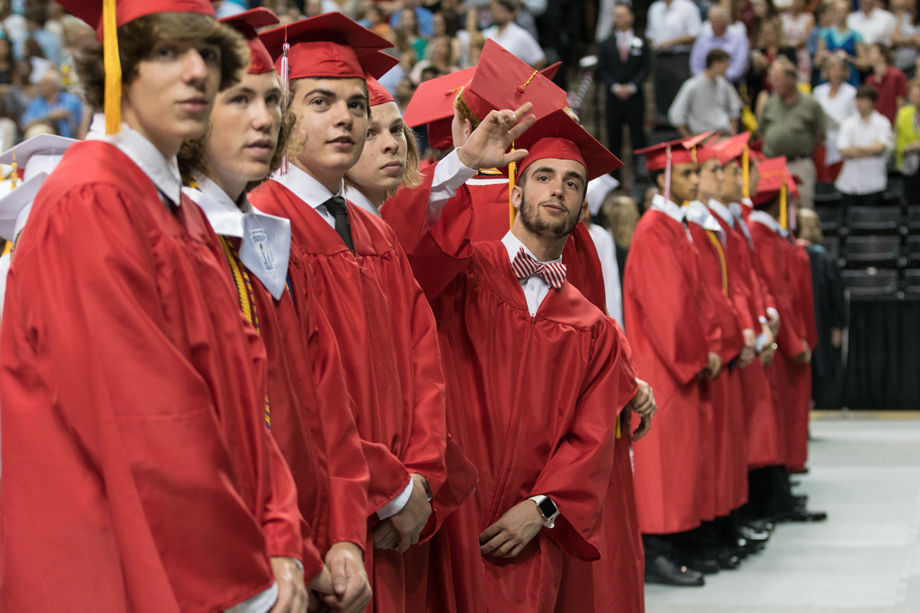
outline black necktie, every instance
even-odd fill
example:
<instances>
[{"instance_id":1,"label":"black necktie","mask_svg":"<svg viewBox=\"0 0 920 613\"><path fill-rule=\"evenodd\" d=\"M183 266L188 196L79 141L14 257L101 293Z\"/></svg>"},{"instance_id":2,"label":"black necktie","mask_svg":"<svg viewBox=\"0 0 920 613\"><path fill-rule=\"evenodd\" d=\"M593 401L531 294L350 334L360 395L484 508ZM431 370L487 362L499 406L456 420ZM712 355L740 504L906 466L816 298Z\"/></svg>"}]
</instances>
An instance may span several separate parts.
<instances>
[{"instance_id":1,"label":"black necktie","mask_svg":"<svg viewBox=\"0 0 920 613\"><path fill-rule=\"evenodd\" d=\"M335 229L345 243L348 248L353 252L355 251L350 226L345 199L338 196L333 196L323 203L326 208L335 218Z\"/></svg>"}]
</instances>

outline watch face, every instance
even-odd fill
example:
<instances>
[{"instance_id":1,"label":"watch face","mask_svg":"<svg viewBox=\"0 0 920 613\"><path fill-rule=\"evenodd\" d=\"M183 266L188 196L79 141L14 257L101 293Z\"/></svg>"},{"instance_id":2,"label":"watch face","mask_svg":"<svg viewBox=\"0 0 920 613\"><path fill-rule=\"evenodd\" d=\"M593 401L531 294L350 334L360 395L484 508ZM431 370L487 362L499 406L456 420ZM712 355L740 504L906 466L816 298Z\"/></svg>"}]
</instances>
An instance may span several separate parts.
<instances>
[{"instance_id":1,"label":"watch face","mask_svg":"<svg viewBox=\"0 0 920 613\"><path fill-rule=\"evenodd\" d=\"M548 497L539 503L538 507L544 517L547 519L553 518L556 514L558 510L556 504Z\"/></svg>"}]
</instances>

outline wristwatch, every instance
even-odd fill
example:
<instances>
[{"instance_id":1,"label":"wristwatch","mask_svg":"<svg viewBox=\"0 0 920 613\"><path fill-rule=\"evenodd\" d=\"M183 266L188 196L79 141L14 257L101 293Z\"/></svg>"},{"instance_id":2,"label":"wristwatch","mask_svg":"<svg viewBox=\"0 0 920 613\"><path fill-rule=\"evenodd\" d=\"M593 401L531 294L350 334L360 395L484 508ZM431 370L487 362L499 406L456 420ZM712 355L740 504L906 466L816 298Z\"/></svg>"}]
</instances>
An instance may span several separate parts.
<instances>
[{"instance_id":1,"label":"wristwatch","mask_svg":"<svg viewBox=\"0 0 920 613\"><path fill-rule=\"evenodd\" d=\"M554 528L555 520L559 514L559 509L553 500L549 497L545 495L539 495L528 498L535 502L542 516L542 521L545 527L550 528Z\"/></svg>"}]
</instances>

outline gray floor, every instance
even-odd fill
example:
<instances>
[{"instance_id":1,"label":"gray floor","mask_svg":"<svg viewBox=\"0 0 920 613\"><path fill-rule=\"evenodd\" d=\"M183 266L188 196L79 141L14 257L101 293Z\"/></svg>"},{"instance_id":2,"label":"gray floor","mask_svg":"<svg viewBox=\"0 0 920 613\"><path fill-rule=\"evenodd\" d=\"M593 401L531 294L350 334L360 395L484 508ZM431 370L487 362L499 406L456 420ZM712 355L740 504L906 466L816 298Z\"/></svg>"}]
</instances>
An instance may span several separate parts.
<instances>
[{"instance_id":1,"label":"gray floor","mask_svg":"<svg viewBox=\"0 0 920 613\"><path fill-rule=\"evenodd\" d=\"M647 613L787 613L920 613L920 420L887 420L851 418L813 421L810 451L810 474L801 477L797 492L810 494L810 507L829 511L829 520L822 524L783 524L776 530L765 552L747 560L739 570L722 572L708 578L704 588L672 588L661 586L646 586Z\"/></svg>"}]
</instances>

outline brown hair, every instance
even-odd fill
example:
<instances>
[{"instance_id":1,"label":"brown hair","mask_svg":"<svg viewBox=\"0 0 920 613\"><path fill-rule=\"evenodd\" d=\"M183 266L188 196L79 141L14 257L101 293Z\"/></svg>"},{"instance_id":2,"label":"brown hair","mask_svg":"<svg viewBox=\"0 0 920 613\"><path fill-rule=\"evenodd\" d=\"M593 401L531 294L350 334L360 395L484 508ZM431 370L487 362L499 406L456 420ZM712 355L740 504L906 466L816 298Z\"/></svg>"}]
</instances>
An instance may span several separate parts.
<instances>
[{"instance_id":1,"label":"brown hair","mask_svg":"<svg viewBox=\"0 0 920 613\"><path fill-rule=\"evenodd\" d=\"M149 58L157 45L163 42L200 41L217 46L220 50L220 90L224 89L237 81L241 71L249 62L249 49L241 35L231 28L206 15L194 13L166 12L141 17L119 27L117 32L123 84L130 84L137 76L139 63ZM102 44L95 44L82 50L76 58L76 68L83 87L86 102L95 109L102 109L104 101L105 75Z\"/></svg>"},{"instance_id":2,"label":"brown hair","mask_svg":"<svg viewBox=\"0 0 920 613\"><path fill-rule=\"evenodd\" d=\"M454 108L458 117L462 120L463 119L469 120L472 129L476 129L482 121L473 111L466 101L463 95L463 90L461 89L457 94L454 101Z\"/></svg>"},{"instance_id":3,"label":"brown hair","mask_svg":"<svg viewBox=\"0 0 920 613\"><path fill-rule=\"evenodd\" d=\"M407 144L407 156L406 165L401 185L407 187L416 187L421 184L422 175L420 166L421 158L420 153L414 132L411 128L403 123L403 129Z\"/></svg>"},{"instance_id":4,"label":"brown hair","mask_svg":"<svg viewBox=\"0 0 920 613\"><path fill-rule=\"evenodd\" d=\"M612 191L605 199L602 205L602 210L611 234L617 244L624 248L629 247L640 215L636 200L626 195Z\"/></svg>"}]
</instances>

